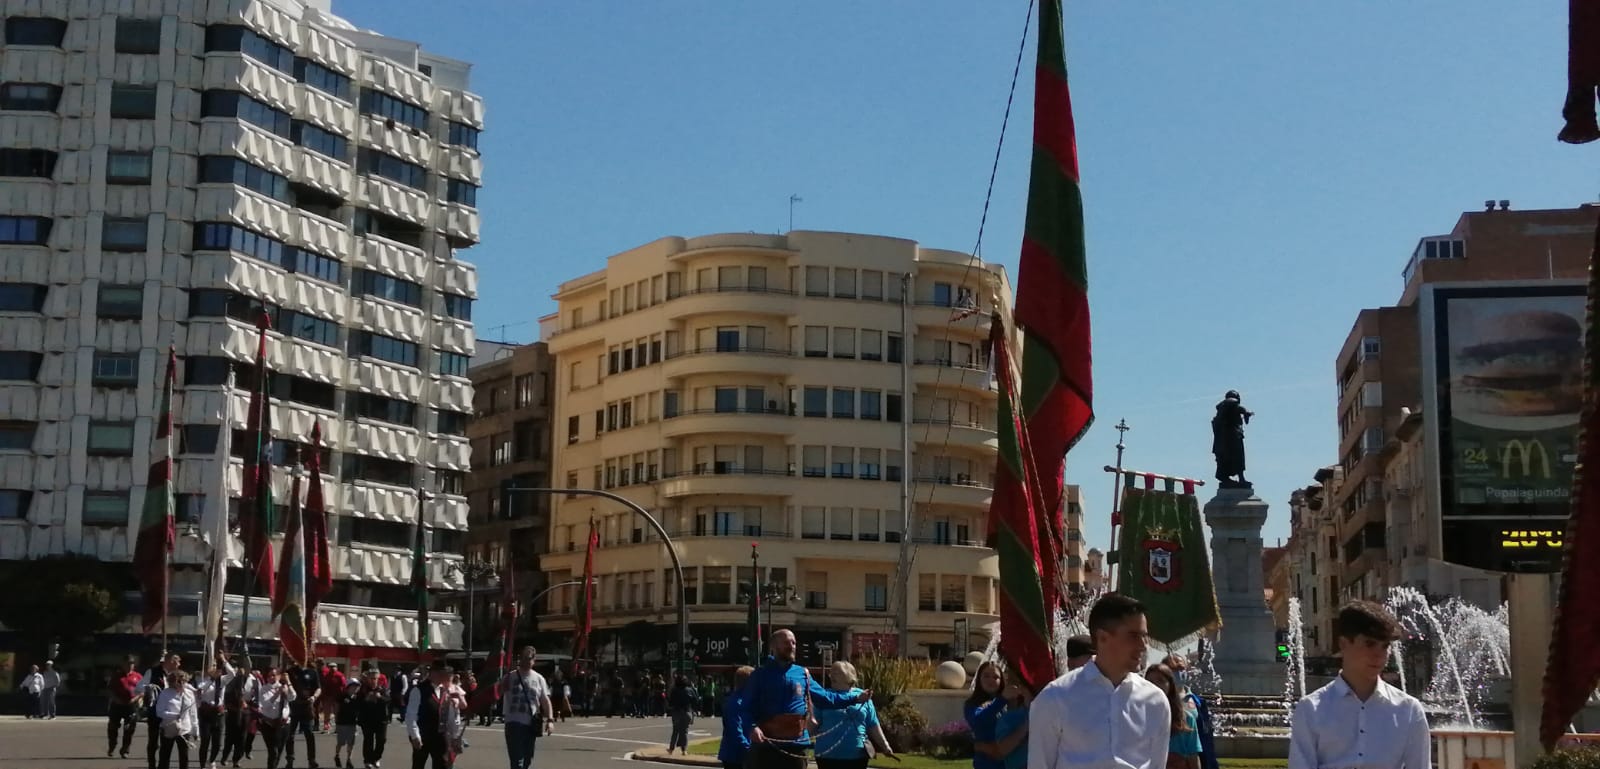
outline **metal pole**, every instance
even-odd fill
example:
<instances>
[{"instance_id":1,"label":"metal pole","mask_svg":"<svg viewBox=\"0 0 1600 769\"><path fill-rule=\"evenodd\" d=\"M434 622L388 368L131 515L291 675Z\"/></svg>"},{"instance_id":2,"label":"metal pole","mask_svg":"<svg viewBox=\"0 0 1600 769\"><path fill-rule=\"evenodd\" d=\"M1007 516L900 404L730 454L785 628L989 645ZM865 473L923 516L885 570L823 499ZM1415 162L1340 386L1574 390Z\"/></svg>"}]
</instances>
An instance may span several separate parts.
<instances>
[{"instance_id":1,"label":"metal pole","mask_svg":"<svg viewBox=\"0 0 1600 769\"><path fill-rule=\"evenodd\" d=\"M475 599L473 564L466 561L467 566L465 570L466 584L468 596L467 637L465 645L466 649L466 657L465 666L468 671L473 670L473 649L474 597Z\"/></svg>"},{"instance_id":2,"label":"metal pole","mask_svg":"<svg viewBox=\"0 0 1600 769\"><path fill-rule=\"evenodd\" d=\"M758 609L762 608L762 604L766 604L766 597L763 593L762 584L760 577L758 543L752 543L751 548L752 572L752 587L751 600L762 602L756 605ZM764 630L758 625L757 629L758 637L750 640L754 646L753 653L753 658L759 662L763 642L770 637L771 629L771 618L770 609L767 609L767 624Z\"/></svg>"},{"instance_id":3,"label":"metal pole","mask_svg":"<svg viewBox=\"0 0 1600 769\"><path fill-rule=\"evenodd\" d=\"M1104 578L1104 584L1108 590L1112 589L1116 569L1110 567L1114 564L1118 550L1118 522L1120 514L1120 495L1123 478L1121 473L1125 447L1124 434L1131 429L1124 418L1114 428L1120 433L1116 447L1116 471L1114 478L1112 501L1113 505L1110 547L1104 563L1109 573Z\"/></svg>"},{"instance_id":4,"label":"metal pole","mask_svg":"<svg viewBox=\"0 0 1600 769\"><path fill-rule=\"evenodd\" d=\"M688 654L688 612L685 600L685 584L683 568L680 557L671 538L657 519L642 507L622 496L604 490L571 488L560 489L539 487L506 487L506 492L516 492L594 496L612 500L625 506L645 520L662 539L668 550L673 566L678 588L677 610L678 634L678 653L673 666L675 672L681 671L683 658Z\"/></svg>"},{"instance_id":5,"label":"metal pole","mask_svg":"<svg viewBox=\"0 0 1600 769\"><path fill-rule=\"evenodd\" d=\"M911 426L913 414L910 367L914 348L910 328L912 282L909 270L901 275L901 388L902 392L901 431L902 462L900 492L901 534L899 553L900 601L898 623L899 627L898 640L900 656L905 657L910 655L909 624L910 620L909 597L912 567L910 545L913 534L911 501L912 495L911 481L914 464L912 453Z\"/></svg>"}]
</instances>

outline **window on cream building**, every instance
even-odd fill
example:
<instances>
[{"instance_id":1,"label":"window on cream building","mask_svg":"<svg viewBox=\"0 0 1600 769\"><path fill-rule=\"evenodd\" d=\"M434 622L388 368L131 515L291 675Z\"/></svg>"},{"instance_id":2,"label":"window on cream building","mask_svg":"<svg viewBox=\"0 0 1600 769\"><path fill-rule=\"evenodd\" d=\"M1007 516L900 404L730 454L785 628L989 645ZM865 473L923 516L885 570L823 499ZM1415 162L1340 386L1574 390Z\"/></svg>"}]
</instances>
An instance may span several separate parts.
<instances>
[{"instance_id":1,"label":"window on cream building","mask_svg":"<svg viewBox=\"0 0 1600 769\"><path fill-rule=\"evenodd\" d=\"M829 356L828 339L828 326L804 326L804 357L825 357Z\"/></svg>"},{"instance_id":2,"label":"window on cream building","mask_svg":"<svg viewBox=\"0 0 1600 769\"><path fill-rule=\"evenodd\" d=\"M826 535L826 508L818 506L802 506L801 511L801 538L806 539L824 539Z\"/></svg>"},{"instance_id":3,"label":"window on cream building","mask_svg":"<svg viewBox=\"0 0 1600 769\"><path fill-rule=\"evenodd\" d=\"M845 298L854 299L857 295L856 285L857 271L852 268L835 268L833 272L834 284L834 290L833 295L838 298Z\"/></svg>"},{"instance_id":4,"label":"window on cream building","mask_svg":"<svg viewBox=\"0 0 1600 769\"><path fill-rule=\"evenodd\" d=\"M888 609L888 574L865 574L864 599L863 606L865 610L882 612Z\"/></svg>"},{"instance_id":5,"label":"window on cream building","mask_svg":"<svg viewBox=\"0 0 1600 769\"><path fill-rule=\"evenodd\" d=\"M857 508L857 540L875 542L880 540L880 533L881 525L880 510L869 508Z\"/></svg>"},{"instance_id":6,"label":"window on cream building","mask_svg":"<svg viewBox=\"0 0 1600 769\"><path fill-rule=\"evenodd\" d=\"M829 267L809 266L805 268L805 292L807 296L828 297L829 281Z\"/></svg>"},{"instance_id":7,"label":"window on cream building","mask_svg":"<svg viewBox=\"0 0 1600 769\"><path fill-rule=\"evenodd\" d=\"M940 611L967 612L966 597L966 583L967 577L963 575L942 575L941 580Z\"/></svg>"},{"instance_id":8,"label":"window on cream building","mask_svg":"<svg viewBox=\"0 0 1600 769\"><path fill-rule=\"evenodd\" d=\"M725 605L733 603L732 582L732 568L727 566L707 566L702 568L704 573L704 591L702 603L710 605Z\"/></svg>"},{"instance_id":9,"label":"window on cream building","mask_svg":"<svg viewBox=\"0 0 1600 769\"><path fill-rule=\"evenodd\" d=\"M830 510L830 539L848 541L854 538L853 508L845 507L835 507Z\"/></svg>"},{"instance_id":10,"label":"window on cream building","mask_svg":"<svg viewBox=\"0 0 1600 769\"><path fill-rule=\"evenodd\" d=\"M805 609L828 609L828 582L827 573L823 571L808 571L805 575L804 587L805 601Z\"/></svg>"},{"instance_id":11,"label":"window on cream building","mask_svg":"<svg viewBox=\"0 0 1600 769\"><path fill-rule=\"evenodd\" d=\"M918 582L918 609L922 611L937 611L937 575L929 574L920 574Z\"/></svg>"}]
</instances>

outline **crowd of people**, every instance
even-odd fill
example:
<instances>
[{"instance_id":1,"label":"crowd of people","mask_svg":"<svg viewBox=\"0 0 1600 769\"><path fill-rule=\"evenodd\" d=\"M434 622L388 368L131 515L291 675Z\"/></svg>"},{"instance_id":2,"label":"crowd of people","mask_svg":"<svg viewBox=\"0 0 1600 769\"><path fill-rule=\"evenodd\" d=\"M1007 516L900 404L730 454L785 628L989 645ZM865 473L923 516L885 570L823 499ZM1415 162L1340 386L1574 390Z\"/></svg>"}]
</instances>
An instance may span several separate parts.
<instances>
[{"instance_id":1,"label":"crowd of people","mask_svg":"<svg viewBox=\"0 0 1600 769\"><path fill-rule=\"evenodd\" d=\"M175 753L179 769L235 767L254 759L259 744L267 769L293 769L302 754L307 769L318 769L318 735L334 735L333 767L355 769L358 746L362 769L381 769L391 722L401 721L412 750L411 766L447 769L468 745L464 729L474 717L486 725L498 714L506 722L506 744L514 769L531 766L534 736L550 733L557 712L546 680L532 668L537 652L525 648L519 665L490 686L480 688L473 675L456 673L448 664L386 674L373 665L349 677L338 665L318 661L304 666L253 668L247 656L232 660L220 653L204 667L186 671L182 654L164 653L143 673L132 659L107 684L106 756L130 757L139 725L144 725L146 769L170 769ZM33 701L29 718L55 718L53 692L60 684L51 664L24 677L23 686Z\"/></svg>"},{"instance_id":2,"label":"crowd of people","mask_svg":"<svg viewBox=\"0 0 1600 769\"><path fill-rule=\"evenodd\" d=\"M717 759L725 769L803 769L813 757L819 769L864 769L873 755L896 758L871 699L850 662L834 661L819 681L797 658L793 631L774 632L764 665L739 667L727 688L714 676L677 675L670 686L660 673L575 675L569 684L558 667L549 680L535 670L536 650L524 648L515 667L484 687L469 673L459 674L446 665L385 673L371 666L349 677L336 663L254 669L247 656L234 661L220 653L202 669L185 670L181 654L166 654L142 673L132 661L108 683L107 756L129 757L139 724L145 725L146 769L169 769L174 752L180 769L238 767L261 745L267 769L295 769L302 740L306 768L317 769L317 736L334 733L333 766L354 769L358 742L362 769L381 769L391 722L403 722L414 769L447 769L468 746L465 726L475 718L484 726L501 716L510 769L530 769L539 737L551 734L557 721L573 714L670 718L669 750L687 752L692 721L720 707L723 735ZM992 660L979 666L963 712L974 742L973 769L1064 769L1077 766L1122 766L1137 769L1217 769L1207 702L1188 689L1189 660L1173 654L1147 667L1148 625L1143 604L1114 592L1098 599L1088 615L1089 634L1067 639L1067 672L1032 695L1015 674ZM1429 765L1429 729L1420 703L1382 678L1401 628L1393 616L1380 605L1357 601L1342 607L1334 623L1343 667L1334 681L1299 701L1293 711L1289 768L1396 767L1424 769ZM24 677L23 687L33 699L33 718L52 718L60 676L50 662Z\"/></svg>"}]
</instances>

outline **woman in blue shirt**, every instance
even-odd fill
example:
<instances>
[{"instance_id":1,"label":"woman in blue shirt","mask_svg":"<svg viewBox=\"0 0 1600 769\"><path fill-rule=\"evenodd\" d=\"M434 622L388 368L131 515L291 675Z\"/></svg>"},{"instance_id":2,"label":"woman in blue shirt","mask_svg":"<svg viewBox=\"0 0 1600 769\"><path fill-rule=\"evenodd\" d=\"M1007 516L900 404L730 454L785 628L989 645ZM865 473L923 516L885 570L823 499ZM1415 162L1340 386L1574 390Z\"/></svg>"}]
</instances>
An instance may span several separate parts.
<instances>
[{"instance_id":1,"label":"woman in blue shirt","mask_svg":"<svg viewBox=\"0 0 1600 769\"><path fill-rule=\"evenodd\" d=\"M1001 758L1005 769L1026 769L1028 753L1027 739L1029 706L1031 697L1014 672L1008 670L1005 677L1008 683L1002 697L1006 703L1004 710L998 718L995 731L995 753Z\"/></svg>"},{"instance_id":2,"label":"woman in blue shirt","mask_svg":"<svg viewBox=\"0 0 1600 769\"><path fill-rule=\"evenodd\" d=\"M867 769L869 757L866 746L869 738L881 754L899 760L885 738L873 703L869 700L838 710L820 710L816 712L818 727L814 736L816 762L819 769ZM857 671L851 663L837 660L830 668L828 680L831 689L838 692L857 692Z\"/></svg>"},{"instance_id":3,"label":"woman in blue shirt","mask_svg":"<svg viewBox=\"0 0 1600 769\"><path fill-rule=\"evenodd\" d=\"M974 769L1004 769L1003 757L996 742L996 725L1006 703L1002 696L1002 675L996 662L986 661L980 665L976 675L973 691L964 704L964 716L973 736L975 751L973 762Z\"/></svg>"},{"instance_id":4,"label":"woman in blue shirt","mask_svg":"<svg viewBox=\"0 0 1600 769\"><path fill-rule=\"evenodd\" d=\"M742 723L742 713L745 706L746 682L755 669L750 666L743 666L736 669L733 687L725 693L722 711L723 734L717 758L724 769L743 769L749 746L746 730Z\"/></svg>"},{"instance_id":5,"label":"woman in blue shirt","mask_svg":"<svg viewBox=\"0 0 1600 769\"><path fill-rule=\"evenodd\" d=\"M1167 665L1159 664L1147 669L1143 677L1161 688L1171 706L1172 718L1167 769L1200 769L1201 744L1197 724L1198 713L1194 705L1188 698L1181 696L1175 672Z\"/></svg>"}]
</instances>

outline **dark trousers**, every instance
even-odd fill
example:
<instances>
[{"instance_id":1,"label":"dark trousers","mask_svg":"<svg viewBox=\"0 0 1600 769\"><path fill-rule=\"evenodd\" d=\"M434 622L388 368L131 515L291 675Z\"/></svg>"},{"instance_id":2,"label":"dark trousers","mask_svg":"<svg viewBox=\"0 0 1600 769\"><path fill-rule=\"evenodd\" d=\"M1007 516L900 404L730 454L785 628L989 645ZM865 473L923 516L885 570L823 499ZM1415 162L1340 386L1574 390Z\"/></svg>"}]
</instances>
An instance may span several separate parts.
<instances>
[{"instance_id":1,"label":"dark trousers","mask_svg":"<svg viewBox=\"0 0 1600 769\"><path fill-rule=\"evenodd\" d=\"M863 756L859 758L846 759L815 758L818 769L868 769L869 757Z\"/></svg>"},{"instance_id":2,"label":"dark trousers","mask_svg":"<svg viewBox=\"0 0 1600 769\"><path fill-rule=\"evenodd\" d=\"M432 769L450 769L448 746L442 735L428 735L423 738L421 748L413 748L412 763L412 769L426 769L431 758L432 764Z\"/></svg>"},{"instance_id":3,"label":"dark trousers","mask_svg":"<svg viewBox=\"0 0 1600 769\"><path fill-rule=\"evenodd\" d=\"M690 724L688 720L674 716L669 741L669 751L675 748L681 748L686 751L688 743L688 731Z\"/></svg>"},{"instance_id":4,"label":"dark trousers","mask_svg":"<svg viewBox=\"0 0 1600 769\"><path fill-rule=\"evenodd\" d=\"M529 769L532 765L541 724L527 724L507 721L504 734L510 769Z\"/></svg>"},{"instance_id":5,"label":"dark trousers","mask_svg":"<svg viewBox=\"0 0 1600 769\"><path fill-rule=\"evenodd\" d=\"M188 741L182 737L172 738L161 736L160 741L160 756L159 769L170 769L170 760L175 745L179 755L179 769L188 769L189 753L190 747Z\"/></svg>"},{"instance_id":6,"label":"dark trousers","mask_svg":"<svg viewBox=\"0 0 1600 769\"><path fill-rule=\"evenodd\" d=\"M245 747L251 714L249 710L241 708L240 710L227 710L223 716L225 737L220 760L227 762L238 763L242 758L245 752Z\"/></svg>"},{"instance_id":7,"label":"dark trousers","mask_svg":"<svg viewBox=\"0 0 1600 769\"><path fill-rule=\"evenodd\" d=\"M746 769L807 769L807 758L805 750L789 745L779 746L768 743L753 745L747 755L745 765Z\"/></svg>"},{"instance_id":8,"label":"dark trousers","mask_svg":"<svg viewBox=\"0 0 1600 769\"><path fill-rule=\"evenodd\" d=\"M147 769L156 769L158 764L157 760L161 738L160 733L160 720L151 718L146 720L147 738L146 752L147 756Z\"/></svg>"},{"instance_id":9,"label":"dark trousers","mask_svg":"<svg viewBox=\"0 0 1600 769\"><path fill-rule=\"evenodd\" d=\"M363 736L362 752L365 764L375 764L381 761L385 749L388 725L387 718L382 722L360 724Z\"/></svg>"},{"instance_id":10,"label":"dark trousers","mask_svg":"<svg viewBox=\"0 0 1600 769\"><path fill-rule=\"evenodd\" d=\"M306 756L309 765L316 766L316 750L315 733L317 722L315 711L309 708L291 717L286 739L285 752L286 761L290 765L294 764L296 755L295 746L295 735L304 735L306 746Z\"/></svg>"},{"instance_id":11,"label":"dark trousers","mask_svg":"<svg viewBox=\"0 0 1600 769\"><path fill-rule=\"evenodd\" d=\"M258 730L267 750L267 769L277 769L282 758L285 743L288 739L290 734L287 722L260 720L258 724Z\"/></svg>"},{"instance_id":12,"label":"dark trousers","mask_svg":"<svg viewBox=\"0 0 1600 769\"><path fill-rule=\"evenodd\" d=\"M120 753L125 754L129 751L136 727L137 722L132 704L113 704L109 706L107 732L107 746L108 754L117 750L117 736L121 729Z\"/></svg>"},{"instance_id":13,"label":"dark trousers","mask_svg":"<svg viewBox=\"0 0 1600 769\"><path fill-rule=\"evenodd\" d=\"M198 715L199 735L198 762L204 766L216 761L221 750L224 737L223 726L223 716L221 711L201 708Z\"/></svg>"}]
</instances>

